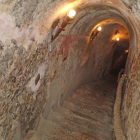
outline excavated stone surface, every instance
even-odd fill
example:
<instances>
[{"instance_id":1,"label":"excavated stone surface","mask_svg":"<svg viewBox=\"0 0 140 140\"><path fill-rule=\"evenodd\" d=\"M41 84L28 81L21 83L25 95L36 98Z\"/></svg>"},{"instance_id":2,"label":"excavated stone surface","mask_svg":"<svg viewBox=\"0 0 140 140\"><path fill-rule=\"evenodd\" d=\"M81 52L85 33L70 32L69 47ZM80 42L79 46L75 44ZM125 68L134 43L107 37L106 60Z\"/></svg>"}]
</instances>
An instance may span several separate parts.
<instances>
[{"instance_id":1,"label":"excavated stone surface","mask_svg":"<svg viewBox=\"0 0 140 140\"><path fill-rule=\"evenodd\" d=\"M94 82L83 86L79 89L73 95L64 102L62 106L58 106L55 110L51 112L47 118L47 119L42 118L40 122L39 126L36 132L34 132L34 135L28 135L28 139L33 140L70 140L72 139L77 140L115 140L113 126L113 106L115 101L116 85L115 83L111 83L110 81L100 80L101 81Z\"/></svg>"},{"instance_id":2,"label":"excavated stone surface","mask_svg":"<svg viewBox=\"0 0 140 140\"><path fill-rule=\"evenodd\" d=\"M122 109L122 113L125 131L128 139L139 139L140 135L139 116L140 113L139 108L140 97L139 99L139 86L140 81L139 70L139 55L140 49L139 45L140 39L139 40L140 32L140 4L139 0L58 0L33 0L29 1L21 0L0 0L0 139L8 140L15 139L15 140L20 139L25 136L28 131L36 128L42 114L44 111L44 116L47 116L52 108L56 106L65 98L66 94L70 94L74 90L82 84L106 75L106 71L109 71L109 67L106 65L111 58L105 59L105 65L99 61L103 58L104 50L103 49L100 56L97 54L96 60L92 60L90 67L86 67L85 65L86 71L82 72L81 73L82 67L88 59L88 54L85 55L83 50L87 50L89 35L94 26L104 19L109 19L116 18L127 25L131 26L135 32L134 34L130 29L131 37L131 50L129 56L128 79L126 86L127 87ZM50 44L51 38L53 36L54 32L51 27L53 22L57 19L60 19L60 23L62 23L67 12L70 8L75 8L77 11L77 15L71 23L67 25L66 29L62 31L56 41ZM111 43L107 44L104 39L99 38L96 44L100 44L104 47L101 42L104 42L108 51L109 51L108 47L114 45ZM75 35L72 40L67 35ZM69 42L65 42L65 38L68 38ZM97 71L92 71L91 67ZM79 35L83 35L80 39ZM87 70L89 70L88 74L86 74ZM94 41L92 46L95 46ZM109 52L107 55L110 56ZM66 35L62 37L61 35Z\"/></svg>"}]
</instances>

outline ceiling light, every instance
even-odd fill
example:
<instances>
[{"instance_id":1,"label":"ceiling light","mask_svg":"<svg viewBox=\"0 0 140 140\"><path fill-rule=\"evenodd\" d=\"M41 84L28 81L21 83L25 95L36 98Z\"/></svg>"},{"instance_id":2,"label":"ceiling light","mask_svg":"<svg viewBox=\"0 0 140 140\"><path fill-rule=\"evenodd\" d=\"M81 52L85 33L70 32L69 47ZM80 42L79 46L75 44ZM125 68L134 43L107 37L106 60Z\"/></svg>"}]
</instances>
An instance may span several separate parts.
<instances>
[{"instance_id":1,"label":"ceiling light","mask_svg":"<svg viewBox=\"0 0 140 140\"><path fill-rule=\"evenodd\" d=\"M117 38L116 41L119 41L121 39Z\"/></svg>"},{"instance_id":2,"label":"ceiling light","mask_svg":"<svg viewBox=\"0 0 140 140\"><path fill-rule=\"evenodd\" d=\"M73 18L76 14L76 11L74 10L70 10L68 13L69 18Z\"/></svg>"},{"instance_id":3,"label":"ceiling light","mask_svg":"<svg viewBox=\"0 0 140 140\"><path fill-rule=\"evenodd\" d=\"M98 27L98 29L96 30L101 31L102 29L102 27Z\"/></svg>"},{"instance_id":4,"label":"ceiling light","mask_svg":"<svg viewBox=\"0 0 140 140\"><path fill-rule=\"evenodd\" d=\"M128 53L129 51L130 50L125 50L125 53Z\"/></svg>"}]
</instances>

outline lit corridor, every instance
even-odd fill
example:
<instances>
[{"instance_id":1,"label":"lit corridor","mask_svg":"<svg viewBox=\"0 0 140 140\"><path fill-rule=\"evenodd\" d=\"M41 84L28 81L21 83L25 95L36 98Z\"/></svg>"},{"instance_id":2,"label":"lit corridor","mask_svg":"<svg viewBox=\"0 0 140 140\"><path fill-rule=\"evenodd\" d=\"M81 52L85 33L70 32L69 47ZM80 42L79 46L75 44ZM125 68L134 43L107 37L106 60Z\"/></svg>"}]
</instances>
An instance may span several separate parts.
<instances>
[{"instance_id":1,"label":"lit corridor","mask_svg":"<svg viewBox=\"0 0 140 140\"><path fill-rule=\"evenodd\" d=\"M28 0L0 0L0 140L140 140L140 48L140 0Z\"/></svg>"}]
</instances>

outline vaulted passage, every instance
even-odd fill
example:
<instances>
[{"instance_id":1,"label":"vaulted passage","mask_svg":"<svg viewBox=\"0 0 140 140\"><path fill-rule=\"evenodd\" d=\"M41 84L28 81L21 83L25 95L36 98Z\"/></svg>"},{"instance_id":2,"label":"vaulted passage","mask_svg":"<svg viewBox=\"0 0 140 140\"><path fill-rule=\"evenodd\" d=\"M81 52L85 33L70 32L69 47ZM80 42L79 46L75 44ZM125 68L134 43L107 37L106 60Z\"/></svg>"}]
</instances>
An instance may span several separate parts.
<instances>
[{"instance_id":1,"label":"vaulted passage","mask_svg":"<svg viewBox=\"0 0 140 140\"><path fill-rule=\"evenodd\" d=\"M77 64L78 66L72 80L73 80L73 84L71 85L74 89L67 91L71 94L65 95L65 92L61 96L59 105L53 106L53 110L50 111L49 114L44 117L41 117L41 120L38 126L37 131L28 133L25 139L38 140L73 140L71 139L80 140L115 140L114 127L114 105L116 97L117 85L119 81L121 76L125 71L126 64L127 58L129 52L130 38L129 32L126 27L115 20L107 19L95 25L92 29L89 36L73 35L66 35L65 37L61 37L64 39L61 47L59 53L62 54L62 59L64 64L70 65L67 61L71 62L72 57L76 58L77 57L81 59ZM51 43L51 47L58 42L60 36L53 38ZM79 56L83 50L85 52L84 57ZM72 70L77 60L73 60L73 65L70 69ZM67 83L66 86L70 85L69 78ZM72 48L73 48L73 51L69 52ZM71 57L69 57L69 53L70 53ZM71 71L69 71L69 72L71 76ZM88 43L88 45L85 44Z\"/></svg>"},{"instance_id":2,"label":"vaulted passage","mask_svg":"<svg viewBox=\"0 0 140 140\"><path fill-rule=\"evenodd\" d=\"M140 97L139 91L140 83L140 37L140 2L137 0L33 0L29 1L21 0L0 0L0 140L64 140L95 140L115 140L114 131L116 136L116 140L140 140L140 109L139 111ZM73 17L69 17L69 11L74 9L76 13Z\"/></svg>"}]
</instances>

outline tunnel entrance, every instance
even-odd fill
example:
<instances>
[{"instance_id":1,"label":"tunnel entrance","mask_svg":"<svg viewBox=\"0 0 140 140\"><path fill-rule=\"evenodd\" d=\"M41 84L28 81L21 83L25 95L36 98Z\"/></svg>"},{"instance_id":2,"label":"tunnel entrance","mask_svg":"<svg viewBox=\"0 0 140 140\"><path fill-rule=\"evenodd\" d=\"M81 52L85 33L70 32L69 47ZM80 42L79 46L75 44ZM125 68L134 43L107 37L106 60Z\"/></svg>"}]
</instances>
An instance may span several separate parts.
<instances>
[{"instance_id":1,"label":"tunnel entrance","mask_svg":"<svg viewBox=\"0 0 140 140\"><path fill-rule=\"evenodd\" d=\"M125 71L125 67L127 59L128 53L129 53L130 37L129 32L126 27L118 22L115 21L115 22L110 19L108 19L97 24L93 29L90 36L89 46L89 54L90 52L89 58L87 62L87 65L92 65L92 68L94 74L95 72L98 76L96 80L98 79L102 79L109 76L110 75L117 77L119 73L122 69ZM101 28L100 29L100 30L97 29Z\"/></svg>"},{"instance_id":2,"label":"tunnel entrance","mask_svg":"<svg viewBox=\"0 0 140 140\"><path fill-rule=\"evenodd\" d=\"M130 39L129 34L126 28L123 27L119 30L115 30L115 34L119 33L120 34L116 36L118 37L120 36L122 37L118 39L120 40L115 44L115 47L112 58L112 62L111 67L110 74L115 75L117 76L122 69L124 70L125 68L126 63L129 51Z\"/></svg>"}]
</instances>

